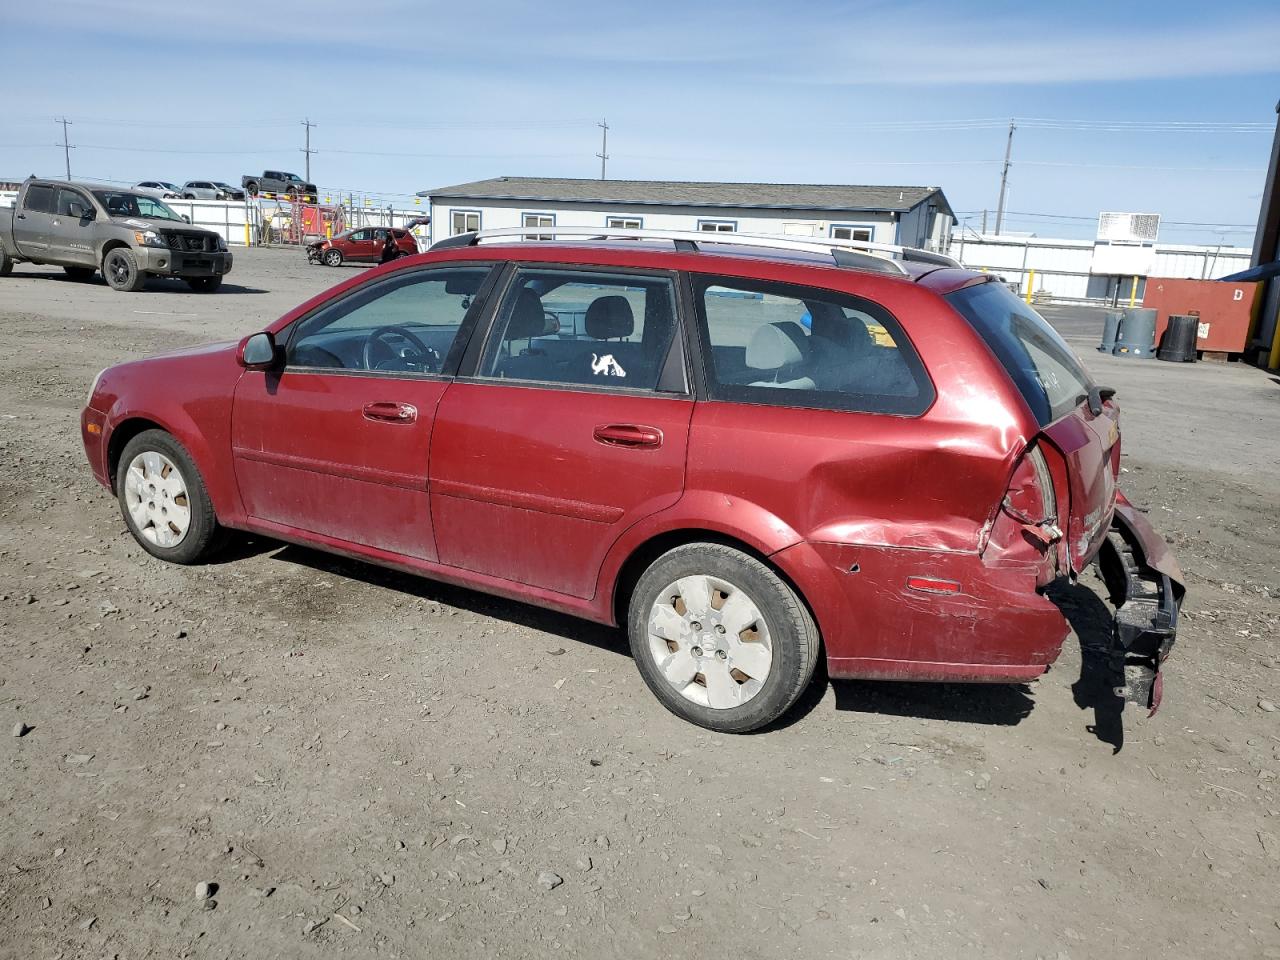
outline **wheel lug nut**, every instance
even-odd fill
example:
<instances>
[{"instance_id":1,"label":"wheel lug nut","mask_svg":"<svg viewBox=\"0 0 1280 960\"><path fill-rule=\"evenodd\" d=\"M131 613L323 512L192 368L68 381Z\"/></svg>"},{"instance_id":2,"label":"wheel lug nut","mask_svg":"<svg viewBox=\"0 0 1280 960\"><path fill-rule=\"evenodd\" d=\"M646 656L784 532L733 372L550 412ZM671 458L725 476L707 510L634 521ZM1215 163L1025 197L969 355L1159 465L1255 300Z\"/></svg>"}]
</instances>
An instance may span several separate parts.
<instances>
[{"instance_id":1,"label":"wheel lug nut","mask_svg":"<svg viewBox=\"0 0 1280 960\"><path fill-rule=\"evenodd\" d=\"M696 646L692 648L691 653L694 657L702 657L703 652L701 647Z\"/></svg>"},{"instance_id":2,"label":"wheel lug nut","mask_svg":"<svg viewBox=\"0 0 1280 960\"><path fill-rule=\"evenodd\" d=\"M695 631L699 631L702 629L702 625L700 621L695 620L691 622L691 628Z\"/></svg>"},{"instance_id":3,"label":"wheel lug nut","mask_svg":"<svg viewBox=\"0 0 1280 960\"><path fill-rule=\"evenodd\" d=\"M724 626L718 623L715 628L716 633L723 635L726 631Z\"/></svg>"}]
</instances>

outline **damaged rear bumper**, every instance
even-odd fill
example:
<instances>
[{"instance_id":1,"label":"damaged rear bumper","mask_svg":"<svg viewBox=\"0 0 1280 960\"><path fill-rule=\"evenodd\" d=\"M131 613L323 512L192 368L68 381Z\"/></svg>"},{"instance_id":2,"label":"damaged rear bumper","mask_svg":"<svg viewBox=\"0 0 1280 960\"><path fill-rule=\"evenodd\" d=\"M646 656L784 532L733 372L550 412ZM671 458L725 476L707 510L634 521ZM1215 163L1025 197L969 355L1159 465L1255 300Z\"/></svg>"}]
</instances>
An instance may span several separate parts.
<instances>
[{"instance_id":1,"label":"damaged rear bumper","mask_svg":"<svg viewBox=\"0 0 1280 960\"><path fill-rule=\"evenodd\" d=\"M1183 575L1166 543L1146 519L1123 495L1118 495L1111 529L1096 559L1116 609L1111 651L1111 663L1117 696L1156 712L1162 699L1162 667L1176 640L1180 608L1185 592Z\"/></svg>"}]
</instances>

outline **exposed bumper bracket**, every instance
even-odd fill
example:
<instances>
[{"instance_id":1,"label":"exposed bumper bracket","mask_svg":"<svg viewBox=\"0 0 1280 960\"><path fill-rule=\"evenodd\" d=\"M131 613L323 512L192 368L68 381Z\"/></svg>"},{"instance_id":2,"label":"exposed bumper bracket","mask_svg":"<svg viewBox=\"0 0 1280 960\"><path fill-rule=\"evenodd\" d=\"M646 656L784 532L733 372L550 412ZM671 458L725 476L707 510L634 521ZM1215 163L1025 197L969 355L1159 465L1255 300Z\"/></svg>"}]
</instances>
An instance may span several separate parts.
<instances>
[{"instance_id":1,"label":"exposed bumper bracket","mask_svg":"<svg viewBox=\"0 0 1280 960\"><path fill-rule=\"evenodd\" d=\"M1170 577L1147 564L1139 533L1118 515L1099 557L1100 567L1116 604L1111 654L1111 663L1116 681L1115 694L1125 700L1148 708L1152 716L1159 707L1162 695L1161 667L1175 643L1183 588Z\"/></svg>"}]
</instances>

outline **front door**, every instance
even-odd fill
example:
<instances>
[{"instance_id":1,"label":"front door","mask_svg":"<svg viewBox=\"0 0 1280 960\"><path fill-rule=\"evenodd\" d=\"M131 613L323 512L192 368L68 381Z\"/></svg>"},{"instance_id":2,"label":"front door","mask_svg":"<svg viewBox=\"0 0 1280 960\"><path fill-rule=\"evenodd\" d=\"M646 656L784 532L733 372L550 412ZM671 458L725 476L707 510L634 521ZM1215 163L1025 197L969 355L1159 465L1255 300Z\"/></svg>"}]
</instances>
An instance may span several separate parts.
<instances>
[{"instance_id":1,"label":"front door","mask_svg":"<svg viewBox=\"0 0 1280 960\"><path fill-rule=\"evenodd\" d=\"M287 333L283 369L245 372L236 388L232 426L233 460L245 508L252 519L282 528L424 560L436 559L427 490L428 463L436 408L449 383L447 363L475 295L491 269L484 265L403 271L376 283L363 285L296 322Z\"/></svg>"},{"instance_id":2,"label":"front door","mask_svg":"<svg viewBox=\"0 0 1280 960\"><path fill-rule=\"evenodd\" d=\"M450 384L437 412L431 467L432 513L441 563L576 597L591 598L606 551L630 525L677 502L683 491L687 439L693 403L688 394L676 317L673 276L661 273L530 266L514 272L473 375Z\"/></svg>"},{"instance_id":3,"label":"front door","mask_svg":"<svg viewBox=\"0 0 1280 960\"><path fill-rule=\"evenodd\" d=\"M71 210L72 204L79 204L83 211L91 216L95 211L87 196L72 188L58 187L55 197L55 210L51 218L49 237L50 256L64 263L75 263L90 267L97 265L93 244L94 219L74 215Z\"/></svg>"},{"instance_id":4,"label":"front door","mask_svg":"<svg viewBox=\"0 0 1280 960\"><path fill-rule=\"evenodd\" d=\"M374 244L374 230L370 228L365 228L356 231L349 235L344 246L344 258L353 261L366 261L376 259Z\"/></svg>"}]
</instances>

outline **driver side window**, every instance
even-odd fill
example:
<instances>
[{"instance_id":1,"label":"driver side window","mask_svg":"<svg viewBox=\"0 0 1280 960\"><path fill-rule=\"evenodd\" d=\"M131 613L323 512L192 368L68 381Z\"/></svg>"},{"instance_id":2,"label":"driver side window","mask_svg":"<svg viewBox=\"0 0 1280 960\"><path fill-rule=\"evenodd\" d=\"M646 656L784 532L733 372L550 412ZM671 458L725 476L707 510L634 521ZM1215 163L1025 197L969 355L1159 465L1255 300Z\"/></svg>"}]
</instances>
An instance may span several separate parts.
<instances>
[{"instance_id":1,"label":"driver side window","mask_svg":"<svg viewBox=\"0 0 1280 960\"><path fill-rule=\"evenodd\" d=\"M297 323L286 346L286 367L291 370L337 370L397 374L439 374L473 299L491 269L485 265L411 272L364 287Z\"/></svg>"}]
</instances>

